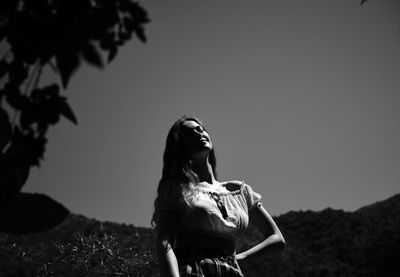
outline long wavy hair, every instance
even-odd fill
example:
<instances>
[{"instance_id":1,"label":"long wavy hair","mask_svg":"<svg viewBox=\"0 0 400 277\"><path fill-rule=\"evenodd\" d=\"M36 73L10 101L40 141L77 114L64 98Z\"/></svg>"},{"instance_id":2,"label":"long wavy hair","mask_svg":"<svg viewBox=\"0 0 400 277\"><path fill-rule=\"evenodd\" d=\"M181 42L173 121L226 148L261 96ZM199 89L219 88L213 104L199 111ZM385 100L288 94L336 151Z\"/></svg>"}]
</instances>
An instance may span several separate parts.
<instances>
[{"instance_id":1,"label":"long wavy hair","mask_svg":"<svg viewBox=\"0 0 400 277\"><path fill-rule=\"evenodd\" d=\"M157 195L154 204L154 211L151 222L151 225L156 228L159 220L158 214L160 210L167 209L176 209L184 203L187 203L187 199L195 192L195 188L199 181L198 175L193 171L191 162L184 150L183 141L182 124L187 121L195 121L204 128L204 126L199 119L193 117L183 116L176 121L171 128L167 136L166 145L163 157L163 162L162 177L158 184ZM215 152L213 147L209 154L209 161L215 177L217 177Z\"/></svg>"}]
</instances>

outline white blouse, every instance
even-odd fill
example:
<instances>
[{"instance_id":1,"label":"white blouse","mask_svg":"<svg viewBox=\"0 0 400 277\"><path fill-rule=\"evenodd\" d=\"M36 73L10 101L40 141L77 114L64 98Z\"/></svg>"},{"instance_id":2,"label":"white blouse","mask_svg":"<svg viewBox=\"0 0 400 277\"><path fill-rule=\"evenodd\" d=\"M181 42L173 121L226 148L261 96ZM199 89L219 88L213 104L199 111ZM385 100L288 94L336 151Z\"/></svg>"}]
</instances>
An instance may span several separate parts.
<instances>
[{"instance_id":1,"label":"white blouse","mask_svg":"<svg viewBox=\"0 0 400 277\"><path fill-rule=\"evenodd\" d=\"M261 204L261 195L253 191L250 185L237 181L232 181L221 184L227 189L223 192L219 192L202 189L198 189L196 193L189 199L179 213L181 215L178 221L178 230L182 232L191 231L209 233L215 236L230 237L234 239L244 233L248 225L249 219L248 213L251 208Z\"/></svg>"}]
</instances>

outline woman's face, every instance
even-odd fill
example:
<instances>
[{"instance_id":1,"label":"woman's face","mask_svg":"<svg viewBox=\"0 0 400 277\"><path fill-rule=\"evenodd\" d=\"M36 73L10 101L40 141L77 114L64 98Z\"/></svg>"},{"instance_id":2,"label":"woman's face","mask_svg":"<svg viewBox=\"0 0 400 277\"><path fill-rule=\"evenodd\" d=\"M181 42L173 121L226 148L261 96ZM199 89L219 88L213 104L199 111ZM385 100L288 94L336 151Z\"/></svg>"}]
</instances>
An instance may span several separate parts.
<instances>
[{"instance_id":1,"label":"woman's face","mask_svg":"<svg viewBox=\"0 0 400 277\"><path fill-rule=\"evenodd\" d=\"M200 124L195 121L191 120L186 120L188 121L183 122L181 128L183 140L183 146L185 151L190 158L199 154L209 153L212 149L212 144L210 136L204 128Z\"/></svg>"}]
</instances>

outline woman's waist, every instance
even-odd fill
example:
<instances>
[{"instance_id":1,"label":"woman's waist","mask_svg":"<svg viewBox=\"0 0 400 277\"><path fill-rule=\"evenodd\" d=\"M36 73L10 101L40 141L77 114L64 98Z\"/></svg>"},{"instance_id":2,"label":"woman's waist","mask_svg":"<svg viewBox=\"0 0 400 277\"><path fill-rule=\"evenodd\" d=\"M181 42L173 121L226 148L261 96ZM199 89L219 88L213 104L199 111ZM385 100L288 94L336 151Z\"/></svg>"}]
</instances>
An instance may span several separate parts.
<instances>
[{"instance_id":1,"label":"woman's waist","mask_svg":"<svg viewBox=\"0 0 400 277\"><path fill-rule=\"evenodd\" d=\"M183 230L177 233L176 240L176 247L178 251L184 252L188 252L210 254L227 256L231 256L235 254L236 247L236 243L234 237L227 235L223 234L219 234L201 231Z\"/></svg>"}]
</instances>

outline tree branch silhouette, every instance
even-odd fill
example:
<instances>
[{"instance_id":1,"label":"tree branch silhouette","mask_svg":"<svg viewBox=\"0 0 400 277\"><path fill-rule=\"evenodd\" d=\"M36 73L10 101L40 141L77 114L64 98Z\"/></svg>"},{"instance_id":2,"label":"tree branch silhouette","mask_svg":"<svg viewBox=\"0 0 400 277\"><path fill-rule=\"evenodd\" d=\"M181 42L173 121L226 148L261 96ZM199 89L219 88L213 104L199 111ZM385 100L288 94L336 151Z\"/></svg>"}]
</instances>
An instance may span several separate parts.
<instances>
[{"instance_id":1,"label":"tree branch silhouette","mask_svg":"<svg viewBox=\"0 0 400 277\"><path fill-rule=\"evenodd\" d=\"M60 95L66 89L73 75L84 62L100 69L104 68L103 56L109 64L116 56L119 48L134 36L141 42L146 42L146 38L144 26L150 22L147 11L136 2L124 0L3 0L0 3L0 42L5 52L0 62L0 206L11 200L20 190L29 176L29 171L32 166L39 166L43 159L47 140L46 134L50 126L57 124L62 116L76 125L78 121L65 96ZM43 70L48 67L53 70L58 79L40 87Z\"/></svg>"}]
</instances>

